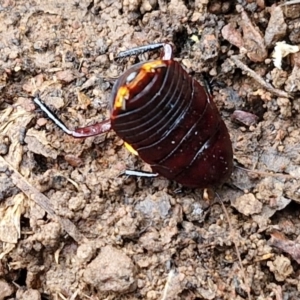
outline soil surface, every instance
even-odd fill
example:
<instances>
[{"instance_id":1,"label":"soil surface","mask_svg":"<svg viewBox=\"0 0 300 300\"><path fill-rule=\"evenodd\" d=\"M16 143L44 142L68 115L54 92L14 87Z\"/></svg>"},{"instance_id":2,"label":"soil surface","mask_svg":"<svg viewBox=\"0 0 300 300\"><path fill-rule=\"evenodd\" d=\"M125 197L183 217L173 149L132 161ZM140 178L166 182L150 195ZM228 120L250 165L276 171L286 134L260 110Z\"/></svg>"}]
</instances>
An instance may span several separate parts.
<instances>
[{"instance_id":1,"label":"soil surface","mask_svg":"<svg viewBox=\"0 0 300 300\"><path fill-rule=\"evenodd\" d=\"M0 6L0 86L1 90L0 139L0 299L260 299L300 299L299 265L300 261L300 125L300 51L300 4L269 0L209 1L159 0L29 1L2 0ZM156 51L121 60L114 59L120 51L165 40L173 44L175 57L191 75L199 81L205 76L211 80L214 99L228 128L233 145L235 169L229 181L222 186L208 191L187 189L161 176L153 179L120 176L126 169L151 171L149 166L126 150L121 139L112 131L100 136L78 140L64 133L35 106L33 96L38 90L41 98L71 129L107 120L110 95L114 81L134 63L157 58L161 54Z\"/></svg>"}]
</instances>

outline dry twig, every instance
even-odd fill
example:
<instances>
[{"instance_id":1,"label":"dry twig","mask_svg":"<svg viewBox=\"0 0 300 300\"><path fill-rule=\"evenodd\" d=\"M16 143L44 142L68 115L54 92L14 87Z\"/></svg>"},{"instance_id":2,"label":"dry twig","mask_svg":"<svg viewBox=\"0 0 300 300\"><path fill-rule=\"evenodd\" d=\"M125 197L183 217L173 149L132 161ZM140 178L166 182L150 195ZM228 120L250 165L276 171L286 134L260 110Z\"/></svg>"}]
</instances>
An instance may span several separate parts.
<instances>
[{"instance_id":1,"label":"dry twig","mask_svg":"<svg viewBox=\"0 0 300 300\"><path fill-rule=\"evenodd\" d=\"M86 239L78 230L74 224L69 220L61 217L56 214L49 199L35 188L12 166L0 155L0 161L5 165L6 165L8 169L11 173L11 177L14 183L28 198L33 200L37 204L45 210L48 214L59 222L64 229L75 241L79 243L83 243Z\"/></svg>"},{"instance_id":2,"label":"dry twig","mask_svg":"<svg viewBox=\"0 0 300 300\"><path fill-rule=\"evenodd\" d=\"M292 1L288 1L280 5L281 6L291 5L295 4L299 4L300 2L300 0L290 0Z\"/></svg>"},{"instance_id":3,"label":"dry twig","mask_svg":"<svg viewBox=\"0 0 300 300\"><path fill-rule=\"evenodd\" d=\"M279 97L287 98L291 98L291 96L287 93L285 91L274 88L271 84L267 82L260 76L241 61L238 55L233 55L235 56L231 56L230 59L236 66L248 74L248 76L252 77L255 80L264 88L273 94Z\"/></svg>"}]
</instances>

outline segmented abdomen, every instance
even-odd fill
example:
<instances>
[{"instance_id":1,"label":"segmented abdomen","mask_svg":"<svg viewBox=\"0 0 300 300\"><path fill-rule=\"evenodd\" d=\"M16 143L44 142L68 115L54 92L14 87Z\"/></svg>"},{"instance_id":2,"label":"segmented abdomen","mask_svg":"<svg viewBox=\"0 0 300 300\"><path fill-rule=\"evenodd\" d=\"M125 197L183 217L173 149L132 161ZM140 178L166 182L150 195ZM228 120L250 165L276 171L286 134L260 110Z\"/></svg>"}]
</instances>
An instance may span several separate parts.
<instances>
[{"instance_id":1,"label":"segmented abdomen","mask_svg":"<svg viewBox=\"0 0 300 300\"><path fill-rule=\"evenodd\" d=\"M228 131L211 97L199 83L187 74L178 62L171 60L163 60L165 66L155 69L155 72L150 72L132 89L123 109L112 109L111 123L114 130L122 139L133 147L144 161L151 165L153 171L158 173L167 178L190 187L206 187L218 185L228 179L232 171L233 166L232 157L232 147ZM144 64L138 64L129 69L119 78L114 87L112 98L113 102L119 88L124 85L136 75Z\"/></svg>"}]
</instances>

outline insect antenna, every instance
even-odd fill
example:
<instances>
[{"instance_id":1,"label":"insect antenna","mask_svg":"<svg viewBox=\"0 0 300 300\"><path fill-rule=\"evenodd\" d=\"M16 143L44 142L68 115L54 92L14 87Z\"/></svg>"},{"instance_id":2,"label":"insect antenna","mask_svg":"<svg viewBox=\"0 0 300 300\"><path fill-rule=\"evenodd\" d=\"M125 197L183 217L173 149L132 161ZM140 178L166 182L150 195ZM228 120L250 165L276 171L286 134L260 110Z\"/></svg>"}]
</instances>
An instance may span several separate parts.
<instances>
[{"instance_id":1,"label":"insect antenna","mask_svg":"<svg viewBox=\"0 0 300 300\"><path fill-rule=\"evenodd\" d=\"M46 104L42 102L38 95L33 99L33 100L36 105L46 114L48 118L52 120L59 128L69 135L73 135L73 131L69 129L68 128L55 114Z\"/></svg>"},{"instance_id":2,"label":"insect antenna","mask_svg":"<svg viewBox=\"0 0 300 300\"><path fill-rule=\"evenodd\" d=\"M33 100L36 105L46 114L48 118L52 121L62 130L67 134L72 136L76 138L84 138L102 134L108 132L111 128L110 120L108 119L98 123L88 126L81 128L77 128L74 130L70 130L51 109L47 107L47 105L42 102L38 95L33 99Z\"/></svg>"},{"instance_id":3,"label":"insect antenna","mask_svg":"<svg viewBox=\"0 0 300 300\"><path fill-rule=\"evenodd\" d=\"M117 60L118 59L125 58L131 56L142 54L146 52L147 52L159 49L164 47L165 43L154 43L156 44L151 44L143 46L136 47L131 49L120 52L115 59Z\"/></svg>"}]
</instances>

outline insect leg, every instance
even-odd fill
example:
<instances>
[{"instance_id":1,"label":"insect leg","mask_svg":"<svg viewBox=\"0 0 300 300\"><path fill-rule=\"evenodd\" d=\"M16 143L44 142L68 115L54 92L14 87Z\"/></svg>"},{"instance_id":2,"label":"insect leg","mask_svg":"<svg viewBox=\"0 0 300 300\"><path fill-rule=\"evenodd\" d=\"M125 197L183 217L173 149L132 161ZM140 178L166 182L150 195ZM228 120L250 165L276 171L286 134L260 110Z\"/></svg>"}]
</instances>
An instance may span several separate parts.
<instances>
[{"instance_id":1,"label":"insect leg","mask_svg":"<svg viewBox=\"0 0 300 300\"><path fill-rule=\"evenodd\" d=\"M125 170L121 175L133 176L140 177L154 178L159 176L159 174L157 173L153 173L141 171L131 170Z\"/></svg>"},{"instance_id":2,"label":"insect leg","mask_svg":"<svg viewBox=\"0 0 300 300\"><path fill-rule=\"evenodd\" d=\"M98 135L106 132L110 130L111 128L110 119L88 126L71 130L51 111L41 100L37 95L33 100L34 102L47 116L50 119L62 130L67 134L77 138L83 138Z\"/></svg>"}]
</instances>

